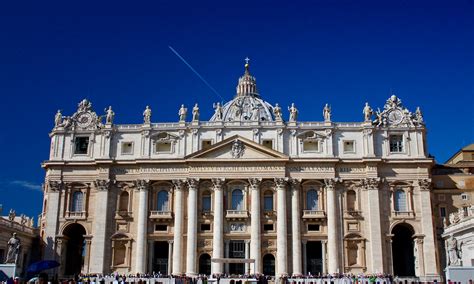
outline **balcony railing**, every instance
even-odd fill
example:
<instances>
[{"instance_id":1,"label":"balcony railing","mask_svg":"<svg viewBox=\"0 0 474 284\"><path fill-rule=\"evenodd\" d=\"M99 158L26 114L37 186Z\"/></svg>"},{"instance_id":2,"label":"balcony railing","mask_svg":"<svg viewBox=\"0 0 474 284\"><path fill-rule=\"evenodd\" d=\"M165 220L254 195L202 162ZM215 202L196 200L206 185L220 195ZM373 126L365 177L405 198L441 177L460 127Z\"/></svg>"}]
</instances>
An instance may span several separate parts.
<instances>
[{"instance_id":1,"label":"balcony railing","mask_svg":"<svg viewBox=\"0 0 474 284\"><path fill-rule=\"evenodd\" d=\"M82 220L86 219L86 212L84 211L67 211L66 214L65 218L69 220L71 219L74 220Z\"/></svg>"},{"instance_id":2,"label":"balcony railing","mask_svg":"<svg viewBox=\"0 0 474 284\"><path fill-rule=\"evenodd\" d=\"M123 218L128 218L132 217L132 212L131 212L127 210L117 210L116 213L116 217Z\"/></svg>"},{"instance_id":3,"label":"balcony railing","mask_svg":"<svg viewBox=\"0 0 474 284\"><path fill-rule=\"evenodd\" d=\"M414 212L412 211L392 211L392 216L395 218L414 218L415 216Z\"/></svg>"},{"instance_id":4,"label":"balcony railing","mask_svg":"<svg viewBox=\"0 0 474 284\"><path fill-rule=\"evenodd\" d=\"M321 210L303 210L303 218L306 219L318 219L325 218L326 216L325 212Z\"/></svg>"},{"instance_id":5,"label":"balcony railing","mask_svg":"<svg viewBox=\"0 0 474 284\"><path fill-rule=\"evenodd\" d=\"M226 214L226 218L233 219L241 219L248 218L249 216L249 214L247 210L227 210Z\"/></svg>"},{"instance_id":6,"label":"balcony railing","mask_svg":"<svg viewBox=\"0 0 474 284\"><path fill-rule=\"evenodd\" d=\"M152 219L171 219L173 218L172 213L171 211L161 211L151 210L150 213L149 218Z\"/></svg>"}]
</instances>

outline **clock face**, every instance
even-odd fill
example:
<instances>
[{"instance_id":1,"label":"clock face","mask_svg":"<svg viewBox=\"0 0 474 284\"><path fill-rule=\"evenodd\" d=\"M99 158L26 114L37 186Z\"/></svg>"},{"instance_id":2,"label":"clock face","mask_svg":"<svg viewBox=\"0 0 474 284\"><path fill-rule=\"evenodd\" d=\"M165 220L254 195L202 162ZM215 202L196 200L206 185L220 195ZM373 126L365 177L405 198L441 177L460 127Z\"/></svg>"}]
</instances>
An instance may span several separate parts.
<instances>
[{"instance_id":1,"label":"clock face","mask_svg":"<svg viewBox=\"0 0 474 284\"><path fill-rule=\"evenodd\" d=\"M401 112L399 110L395 110L391 112L390 112L388 116L389 122L393 124L397 124L401 122L403 117Z\"/></svg>"},{"instance_id":2,"label":"clock face","mask_svg":"<svg viewBox=\"0 0 474 284\"><path fill-rule=\"evenodd\" d=\"M92 116L91 114L86 112L83 112L78 114L76 119L77 123L78 126L84 128L88 127L91 124L92 120Z\"/></svg>"}]
</instances>

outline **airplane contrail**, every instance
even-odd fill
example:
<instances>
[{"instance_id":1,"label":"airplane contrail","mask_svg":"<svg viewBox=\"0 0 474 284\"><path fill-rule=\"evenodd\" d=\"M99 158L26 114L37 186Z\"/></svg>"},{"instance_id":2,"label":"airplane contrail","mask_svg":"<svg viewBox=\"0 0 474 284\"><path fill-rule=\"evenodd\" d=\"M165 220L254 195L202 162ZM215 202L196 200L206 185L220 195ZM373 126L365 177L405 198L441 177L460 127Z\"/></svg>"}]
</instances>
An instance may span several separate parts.
<instances>
[{"instance_id":1,"label":"airplane contrail","mask_svg":"<svg viewBox=\"0 0 474 284\"><path fill-rule=\"evenodd\" d=\"M188 66L190 70L204 82L212 91L220 97L222 101L224 101L223 97L202 77L184 58L173 48L170 46L168 46L171 51L187 66Z\"/></svg>"}]
</instances>

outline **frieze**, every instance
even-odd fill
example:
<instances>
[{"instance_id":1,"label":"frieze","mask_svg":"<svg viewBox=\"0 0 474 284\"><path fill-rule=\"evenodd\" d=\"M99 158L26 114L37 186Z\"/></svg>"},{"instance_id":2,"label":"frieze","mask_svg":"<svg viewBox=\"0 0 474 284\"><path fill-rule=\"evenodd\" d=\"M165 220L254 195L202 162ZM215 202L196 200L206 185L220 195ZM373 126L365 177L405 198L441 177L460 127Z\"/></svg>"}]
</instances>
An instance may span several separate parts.
<instances>
[{"instance_id":1,"label":"frieze","mask_svg":"<svg viewBox=\"0 0 474 284\"><path fill-rule=\"evenodd\" d=\"M287 169L291 172L326 172L330 173L334 172L334 167L326 166L327 167L309 166L291 166Z\"/></svg>"},{"instance_id":2,"label":"frieze","mask_svg":"<svg viewBox=\"0 0 474 284\"><path fill-rule=\"evenodd\" d=\"M275 171L284 171L285 167L279 166L234 166L228 165L230 166L194 166L190 167L190 171L197 172L260 172L264 171L268 172Z\"/></svg>"}]
</instances>

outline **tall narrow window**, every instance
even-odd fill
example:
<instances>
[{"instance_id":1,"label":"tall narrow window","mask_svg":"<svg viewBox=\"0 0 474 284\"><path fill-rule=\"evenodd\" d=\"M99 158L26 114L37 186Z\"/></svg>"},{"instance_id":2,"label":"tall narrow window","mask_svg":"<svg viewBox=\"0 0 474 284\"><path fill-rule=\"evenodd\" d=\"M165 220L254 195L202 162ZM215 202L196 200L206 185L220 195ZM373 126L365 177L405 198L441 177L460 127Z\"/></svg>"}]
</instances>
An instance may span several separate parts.
<instances>
[{"instance_id":1,"label":"tall narrow window","mask_svg":"<svg viewBox=\"0 0 474 284\"><path fill-rule=\"evenodd\" d=\"M202 196L202 211L205 212L210 212L211 210L211 196L209 192L204 192Z\"/></svg>"},{"instance_id":2,"label":"tall narrow window","mask_svg":"<svg viewBox=\"0 0 474 284\"><path fill-rule=\"evenodd\" d=\"M403 152L403 136L401 135L390 135L390 152L395 152L393 153L399 152Z\"/></svg>"},{"instance_id":3,"label":"tall narrow window","mask_svg":"<svg viewBox=\"0 0 474 284\"><path fill-rule=\"evenodd\" d=\"M232 210L243 210L243 194L242 190L238 189L236 189L232 191Z\"/></svg>"},{"instance_id":4,"label":"tall narrow window","mask_svg":"<svg viewBox=\"0 0 474 284\"><path fill-rule=\"evenodd\" d=\"M74 153L77 154L86 154L88 153L89 137L76 137L75 140L75 149Z\"/></svg>"},{"instance_id":5,"label":"tall narrow window","mask_svg":"<svg viewBox=\"0 0 474 284\"><path fill-rule=\"evenodd\" d=\"M398 212L407 212L407 200L405 191L399 189L395 191L395 197L394 210Z\"/></svg>"},{"instance_id":6,"label":"tall narrow window","mask_svg":"<svg viewBox=\"0 0 474 284\"><path fill-rule=\"evenodd\" d=\"M162 190L158 192L157 201L157 211L169 211L168 192L164 190Z\"/></svg>"},{"instance_id":7,"label":"tall narrow window","mask_svg":"<svg viewBox=\"0 0 474 284\"><path fill-rule=\"evenodd\" d=\"M357 209L356 203L357 201L356 197L356 193L354 190L350 190L348 191L346 196L347 200L347 211L356 211Z\"/></svg>"},{"instance_id":8,"label":"tall narrow window","mask_svg":"<svg viewBox=\"0 0 474 284\"><path fill-rule=\"evenodd\" d=\"M307 210L318 210L318 195L316 191L314 190L309 190L307 193L306 206Z\"/></svg>"},{"instance_id":9,"label":"tall narrow window","mask_svg":"<svg viewBox=\"0 0 474 284\"><path fill-rule=\"evenodd\" d=\"M119 211L128 211L129 195L130 194L126 191L124 191L120 194L119 201Z\"/></svg>"},{"instance_id":10,"label":"tall narrow window","mask_svg":"<svg viewBox=\"0 0 474 284\"><path fill-rule=\"evenodd\" d=\"M82 212L83 210L83 192L79 191L77 191L73 193L71 207L71 212Z\"/></svg>"},{"instance_id":11,"label":"tall narrow window","mask_svg":"<svg viewBox=\"0 0 474 284\"><path fill-rule=\"evenodd\" d=\"M273 193L270 191L266 191L264 194L264 211L273 211Z\"/></svg>"}]
</instances>

